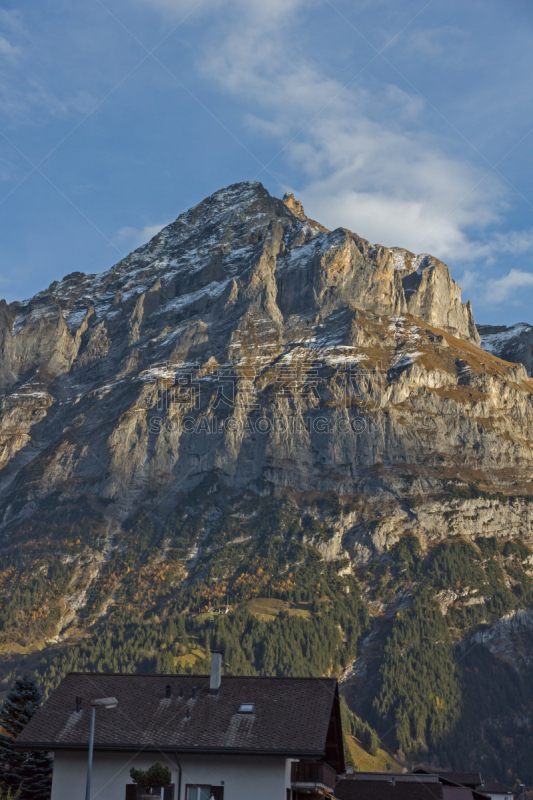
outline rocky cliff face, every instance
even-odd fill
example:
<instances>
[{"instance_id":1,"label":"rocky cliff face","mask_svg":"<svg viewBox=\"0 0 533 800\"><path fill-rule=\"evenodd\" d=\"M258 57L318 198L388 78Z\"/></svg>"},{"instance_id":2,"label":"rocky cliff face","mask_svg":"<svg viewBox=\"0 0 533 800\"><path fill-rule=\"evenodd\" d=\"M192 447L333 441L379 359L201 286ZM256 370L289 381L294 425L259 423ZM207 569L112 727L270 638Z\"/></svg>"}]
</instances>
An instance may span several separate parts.
<instances>
[{"instance_id":1,"label":"rocky cliff face","mask_svg":"<svg viewBox=\"0 0 533 800\"><path fill-rule=\"evenodd\" d=\"M415 532L426 554L455 533L473 541L491 536L501 543L519 538L532 544L533 388L529 360L502 346L509 331L479 330L445 264L430 255L374 245L345 229L330 231L308 217L295 197L274 198L258 183L242 183L218 192L187 212L105 274L73 273L27 301L0 305L0 523L5 557L0 584L6 606L17 581L31 583L30 600L4 613L3 638L33 641L41 635L58 643L79 634L78 623L96 625L128 585L128 602L146 610L154 601L138 587L164 573L168 592L205 576L209 559L226 544L245 542L257 536L240 528L255 512L231 505L238 496L260 507L267 497L288 507L300 536L330 563L343 559L339 574L356 572L365 587L367 565L387 562L392 547ZM61 562L53 594L43 593L40 576L53 557ZM233 564L218 568L216 580L237 585L244 569ZM409 602L408 584L394 601L377 602L375 615ZM234 521L214 540L219 518L230 508ZM525 353L531 326L515 326ZM449 601L460 609L471 597L458 593ZM237 520L240 534L230 537Z\"/></svg>"},{"instance_id":2,"label":"rocky cliff face","mask_svg":"<svg viewBox=\"0 0 533 800\"><path fill-rule=\"evenodd\" d=\"M223 189L190 210L109 271L95 276L73 273L27 301L2 306L0 336L2 358L1 439L2 522L6 537L15 520L31 515L46 496L67 486L105 499L109 524L117 524L148 497L158 496L163 512L173 491L189 489L214 470L228 487L238 490L267 479L274 492L333 491L345 496L363 494L371 505L345 533L346 548L357 560L383 550L388 539L415 524L423 529L426 503L433 535L446 535L449 527L430 499L449 477L516 494L530 491L533 425L532 382L522 366L508 364L481 349L470 306L461 304L460 290L444 264L431 256L373 245L344 228L331 232L308 218L292 194L278 201L259 184L247 183ZM499 506L490 515L494 532L517 530ZM483 511L465 526L472 535L484 531ZM521 535L531 536L529 516L518 514ZM416 495L421 505L416 513L405 504L406 495Z\"/></svg>"},{"instance_id":3,"label":"rocky cliff face","mask_svg":"<svg viewBox=\"0 0 533 800\"><path fill-rule=\"evenodd\" d=\"M270 196L260 183L236 184L202 201L105 274L73 273L24 303L2 304L0 322L2 413L0 418L2 522L6 542L14 523L32 515L52 492L87 493L105 502L105 517L112 528L149 498L165 514L175 491L187 491L214 471L232 491L267 483L274 493L320 491L367 498L364 511L344 526L343 547L357 562L383 552L390 540L414 526L432 536L447 536L446 504L436 507L434 498L449 478L514 495L530 494L533 426L532 382L523 366L507 363L487 351L529 336L524 326L496 333L483 329L484 352L473 318L446 266L432 256L374 245L345 229L330 231L308 218L292 194L280 200ZM477 509L458 507L455 514L464 533L533 536L529 511L484 498Z\"/></svg>"},{"instance_id":4,"label":"rocky cliff face","mask_svg":"<svg viewBox=\"0 0 533 800\"><path fill-rule=\"evenodd\" d=\"M270 197L260 184L239 184L217 193L189 211L107 273L90 277L75 272L30 300L2 307L1 349L4 414L2 448L5 476L20 498L25 489L17 476L21 465L36 460L35 447L47 448L47 466L43 466L42 485L48 491L65 480L81 479L96 457L105 468L97 492L127 504L143 489L177 479L190 483L215 467L228 475L229 482L242 484L260 476L268 458L278 466L280 484L302 489L321 486L349 493L366 474L357 471L377 463L418 461L421 443L433 470L444 453L458 466L466 460L456 449L471 436L469 462L494 473L496 455L478 431L497 439L502 458L508 451L513 467L527 469L529 449L510 429L530 424L529 384L525 372L483 354L470 308L460 303L460 291L443 263L431 257L375 246L344 229L330 232L307 218L293 197L282 201ZM250 439L241 431L225 430L210 439L179 430L186 413L211 421L221 412L240 429L246 420L285 421L318 414L327 407L328 424L347 423L351 431L338 437L274 432ZM476 420L498 415L508 438ZM362 431L353 431L353 420L364 408ZM282 380L284 372L299 372L290 385ZM168 407L159 411L162 390ZM339 456L346 477L337 475ZM440 410L443 424L434 423Z\"/></svg>"},{"instance_id":5,"label":"rocky cliff face","mask_svg":"<svg viewBox=\"0 0 533 800\"><path fill-rule=\"evenodd\" d=\"M2 404L3 526L34 509L35 489L29 491L23 467L38 468L40 497L68 483L113 501L107 514L120 521L147 492L167 493L171 486L189 487L215 469L229 485L241 488L266 476L277 490L332 490L346 495L363 492L398 504L405 474L414 474L422 491L429 492L450 472L500 487L529 486L532 423L531 382L523 367L509 365L481 350L470 307L460 303L460 291L445 265L432 257L374 245L343 228L331 232L309 219L291 195L282 201L270 196L260 184L237 184L206 199L106 273L90 276L74 273L25 302L2 307Z\"/></svg>"}]
</instances>

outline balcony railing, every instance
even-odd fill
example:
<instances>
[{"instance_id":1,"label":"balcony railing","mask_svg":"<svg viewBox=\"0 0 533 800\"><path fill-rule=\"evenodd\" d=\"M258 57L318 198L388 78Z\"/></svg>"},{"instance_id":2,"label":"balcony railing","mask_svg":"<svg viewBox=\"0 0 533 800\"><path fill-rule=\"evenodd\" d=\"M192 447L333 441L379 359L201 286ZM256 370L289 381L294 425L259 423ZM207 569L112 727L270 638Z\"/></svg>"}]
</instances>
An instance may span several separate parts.
<instances>
[{"instance_id":1,"label":"balcony railing","mask_svg":"<svg viewBox=\"0 0 533 800\"><path fill-rule=\"evenodd\" d=\"M336 772L327 764L323 762L312 762L301 761L297 762L293 762L291 766L291 784L321 784L332 789L335 787L336 779Z\"/></svg>"}]
</instances>

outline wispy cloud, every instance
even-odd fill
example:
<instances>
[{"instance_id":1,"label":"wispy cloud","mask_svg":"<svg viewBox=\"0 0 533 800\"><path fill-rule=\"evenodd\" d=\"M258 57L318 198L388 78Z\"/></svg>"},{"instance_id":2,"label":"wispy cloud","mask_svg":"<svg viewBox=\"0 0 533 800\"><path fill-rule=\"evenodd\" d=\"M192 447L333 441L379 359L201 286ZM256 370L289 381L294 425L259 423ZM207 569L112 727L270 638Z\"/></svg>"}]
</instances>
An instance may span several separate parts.
<instances>
[{"instance_id":1,"label":"wispy cloud","mask_svg":"<svg viewBox=\"0 0 533 800\"><path fill-rule=\"evenodd\" d=\"M196 50L196 70L210 83L217 86L241 110L242 120L250 133L271 145L272 163L258 176L268 182L272 169L303 202L308 214L332 228L345 226L375 243L404 246L416 252L431 252L454 266L461 262L468 268L463 277L464 289L475 292L478 304L500 302L498 298L509 299L518 288L529 289L531 275L515 266L502 277L488 280L478 265L492 265L499 257L524 255L533 249L533 231L494 232L503 225L509 205L509 190L488 167L475 167L470 159L457 156L442 132L427 123L432 112L422 97L396 80L366 82L365 64L357 61L340 73L329 70L326 62L315 57L298 31L305 30L307 16L318 9L329 13L327 0L270 0L205 0L198 12L204 15L205 40ZM438 58L455 70L468 52L470 32L455 25L419 25L407 27L394 46L423 64ZM169 15L181 16L191 10L195 0L130 0ZM122 234L134 247L147 238L146 234L126 228ZM398 33L390 28L390 17L386 17L387 31L381 30L385 43Z\"/></svg>"},{"instance_id":2,"label":"wispy cloud","mask_svg":"<svg viewBox=\"0 0 533 800\"><path fill-rule=\"evenodd\" d=\"M469 263L461 282L466 292L475 293L478 305L495 305L521 297L533 287L533 274L514 267L501 277L488 279L475 265L494 263L499 256L520 256L533 250L533 231L494 232L504 221L509 199L508 190L496 175L448 152L440 133L431 134L425 121L429 110L421 97L394 84L382 82L367 90L365 80L350 81L350 69L342 73L345 84L312 61L293 33L309 8L300 1L266 3L225 0L226 19L217 21L217 36L199 51L197 66L202 75L245 106L242 117L250 130L273 144L274 153L283 151L270 167L276 171L286 162L299 176L297 185L288 186L303 202L308 214L332 228L345 226L375 243L404 246L416 252L431 252L451 264ZM418 59L453 58L458 64L469 35L456 26L409 29L396 45L408 48ZM184 11L182 0L157 0L166 11Z\"/></svg>"},{"instance_id":3,"label":"wispy cloud","mask_svg":"<svg viewBox=\"0 0 533 800\"><path fill-rule=\"evenodd\" d=\"M21 50L18 46L14 45L10 42L3 36L0 36L0 56L6 56L11 58L20 54Z\"/></svg>"},{"instance_id":4,"label":"wispy cloud","mask_svg":"<svg viewBox=\"0 0 533 800\"><path fill-rule=\"evenodd\" d=\"M250 17L254 17L256 21L263 20L269 24L292 11L295 7L304 6L304 0L271 0L267 3L262 0L205 0L202 4L203 10L210 12L213 8L222 9L230 12L238 11ZM148 6L153 9L158 9L166 14L174 16L189 12L193 8L199 6L199 0L131 0L134 4ZM309 0L315 6L317 1Z\"/></svg>"},{"instance_id":5,"label":"wispy cloud","mask_svg":"<svg viewBox=\"0 0 533 800\"><path fill-rule=\"evenodd\" d=\"M443 25L435 28L422 28L407 34L407 39L409 51L426 60L434 59L435 57L444 58L448 64L453 59L458 67L457 60L467 40L467 35L462 29L455 26Z\"/></svg>"},{"instance_id":6,"label":"wispy cloud","mask_svg":"<svg viewBox=\"0 0 533 800\"><path fill-rule=\"evenodd\" d=\"M237 0L232 5L240 10L233 15L224 36L204 51L200 64L203 74L219 84L224 91L247 101L246 120L253 130L271 138L304 179L294 188L310 214L330 227L345 226L374 242L434 253L444 259L468 260L479 255L479 233L499 221L505 206L506 190L498 179L444 152L441 140L424 131L425 101L393 84L382 84L371 92L356 81L346 85L318 68L299 49L294 37L295 26L303 7L298 0L278 7L263 21L261 4L251 3L244 12ZM437 30L420 37L418 47L431 47L437 40Z\"/></svg>"},{"instance_id":7,"label":"wispy cloud","mask_svg":"<svg viewBox=\"0 0 533 800\"><path fill-rule=\"evenodd\" d=\"M62 96L50 88L45 78L46 70L40 60L41 56L34 38L26 26L21 12L0 10L0 27L3 33L0 37L0 112L6 121L30 121L34 123L41 117L63 118L72 112L85 114L97 105L95 100L86 90L78 90L67 92Z\"/></svg>"},{"instance_id":8,"label":"wispy cloud","mask_svg":"<svg viewBox=\"0 0 533 800\"><path fill-rule=\"evenodd\" d=\"M521 294L517 294L520 290L533 288L533 273L517 269L511 269L507 274L500 278L488 280L484 287L484 291L483 302L490 304L499 304L511 300L517 305L521 304L523 298Z\"/></svg>"},{"instance_id":9,"label":"wispy cloud","mask_svg":"<svg viewBox=\"0 0 533 800\"><path fill-rule=\"evenodd\" d=\"M471 246L474 256L473 260L481 261L489 267L496 263L501 256L513 256L518 257L530 254L533 258L533 229L520 231L512 230L505 233L496 233L488 235L484 241L471 241ZM478 269L466 269L459 281L464 290L476 290L478 302L490 302L497 301L500 293L506 299L510 296L505 287L517 285L517 281L523 280L522 287L530 286L528 275L531 273L513 268L500 279L488 279ZM503 281L500 287L499 280Z\"/></svg>"},{"instance_id":10,"label":"wispy cloud","mask_svg":"<svg viewBox=\"0 0 533 800\"><path fill-rule=\"evenodd\" d=\"M146 225L140 228L130 227L124 227L119 230L113 238L113 243L125 252L129 252L141 246L146 243L156 235L161 230L168 225L170 221L152 225Z\"/></svg>"},{"instance_id":11,"label":"wispy cloud","mask_svg":"<svg viewBox=\"0 0 533 800\"><path fill-rule=\"evenodd\" d=\"M291 145L291 156L298 160L310 179L301 193L304 205L329 227L342 225L356 231L371 241L390 246L401 245L416 252L429 251L443 259L465 259L474 256L476 247L469 234L472 229L478 230L498 220L503 192L497 181L490 179L477 185L481 175L474 169L447 156L430 138L413 135L398 126L364 116L341 112L319 122L305 142Z\"/></svg>"},{"instance_id":12,"label":"wispy cloud","mask_svg":"<svg viewBox=\"0 0 533 800\"><path fill-rule=\"evenodd\" d=\"M488 277L482 272L475 269L467 269L459 279L459 283L463 290L476 299L476 305L480 307L499 307L506 303L512 306L526 306L530 308L533 289L533 272L524 269L512 268L500 277Z\"/></svg>"},{"instance_id":13,"label":"wispy cloud","mask_svg":"<svg viewBox=\"0 0 533 800\"><path fill-rule=\"evenodd\" d=\"M8 35L27 37L26 27L24 25L21 11L16 9L0 9L0 26L6 36Z\"/></svg>"},{"instance_id":14,"label":"wispy cloud","mask_svg":"<svg viewBox=\"0 0 533 800\"><path fill-rule=\"evenodd\" d=\"M530 252L533 253L533 230L514 231L509 231L505 233L499 233L495 234L489 238L485 247L488 256L493 257L498 254L503 254L522 255Z\"/></svg>"},{"instance_id":15,"label":"wispy cloud","mask_svg":"<svg viewBox=\"0 0 533 800\"><path fill-rule=\"evenodd\" d=\"M479 289L480 273L476 270L465 270L462 276L458 279L458 283L463 291L469 291L473 289Z\"/></svg>"}]
</instances>

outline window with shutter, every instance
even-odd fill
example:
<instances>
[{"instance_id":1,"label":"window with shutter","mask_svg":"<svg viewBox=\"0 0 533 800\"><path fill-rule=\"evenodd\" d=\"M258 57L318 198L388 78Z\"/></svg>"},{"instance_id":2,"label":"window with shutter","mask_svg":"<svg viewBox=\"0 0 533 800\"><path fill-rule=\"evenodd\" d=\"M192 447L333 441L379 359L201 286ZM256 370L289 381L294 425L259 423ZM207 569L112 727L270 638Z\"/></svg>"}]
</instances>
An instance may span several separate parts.
<instances>
[{"instance_id":1,"label":"window with shutter","mask_svg":"<svg viewBox=\"0 0 533 800\"><path fill-rule=\"evenodd\" d=\"M215 800L224 800L224 787L222 786L211 786L210 789L210 797L211 797Z\"/></svg>"},{"instance_id":2,"label":"window with shutter","mask_svg":"<svg viewBox=\"0 0 533 800\"><path fill-rule=\"evenodd\" d=\"M174 800L174 784L170 784L170 785L164 788L163 799L164 800Z\"/></svg>"},{"instance_id":3,"label":"window with shutter","mask_svg":"<svg viewBox=\"0 0 533 800\"><path fill-rule=\"evenodd\" d=\"M137 796L137 785L135 784L126 784L126 787L125 800L136 800Z\"/></svg>"}]
</instances>

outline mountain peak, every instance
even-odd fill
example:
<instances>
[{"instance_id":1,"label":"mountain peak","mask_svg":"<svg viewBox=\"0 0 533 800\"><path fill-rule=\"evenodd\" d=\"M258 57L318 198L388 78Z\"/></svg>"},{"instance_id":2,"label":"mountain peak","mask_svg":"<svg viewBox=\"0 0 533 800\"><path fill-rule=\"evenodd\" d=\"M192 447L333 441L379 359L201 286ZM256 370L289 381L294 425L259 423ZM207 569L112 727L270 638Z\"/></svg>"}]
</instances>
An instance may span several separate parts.
<instances>
[{"instance_id":1,"label":"mountain peak","mask_svg":"<svg viewBox=\"0 0 533 800\"><path fill-rule=\"evenodd\" d=\"M57 328L66 328L75 339L65 339L66 361L53 357L54 369L62 369L85 351L94 328L122 333L117 340L116 355L125 348L117 342L142 343L145 348L149 339L160 341L158 330L172 331L188 320L201 319L208 325L218 322L230 307L236 315L254 310L279 324L291 314L326 314L352 306L380 314L410 313L450 333L479 343L470 307L461 303L460 290L444 264L426 253L419 256L402 249L376 246L343 228L331 232L306 216L302 204L289 192L282 200L272 196L260 182L240 182L216 192L182 214L149 241L106 272L94 275L72 273L26 302L12 304L4 319L12 321L6 352L7 362L14 365L3 372L9 383L33 363L15 355L19 350L26 354L52 350Z\"/></svg>"},{"instance_id":2,"label":"mountain peak","mask_svg":"<svg viewBox=\"0 0 533 800\"><path fill-rule=\"evenodd\" d=\"M300 201L296 200L293 193L286 192L283 197L283 201L285 204L298 220L305 221L307 218L305 214L303 206Z\"/></svg>"}]
</instances>

